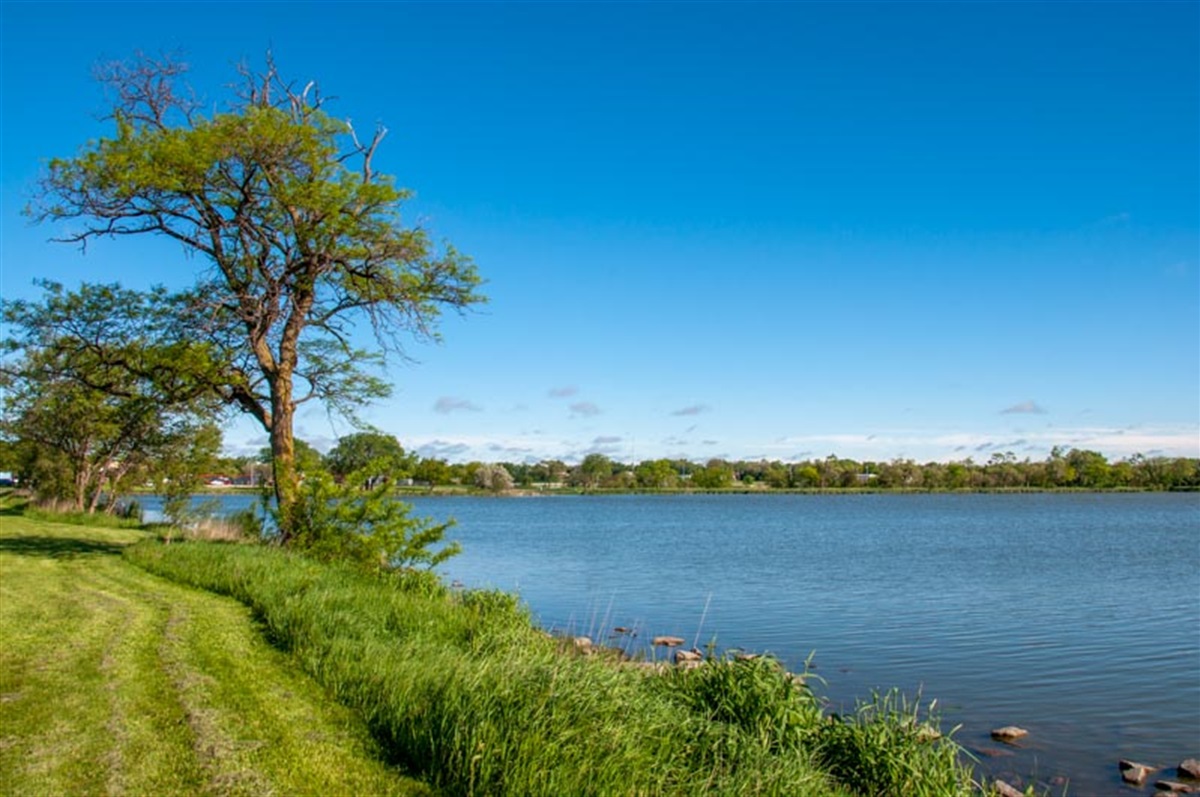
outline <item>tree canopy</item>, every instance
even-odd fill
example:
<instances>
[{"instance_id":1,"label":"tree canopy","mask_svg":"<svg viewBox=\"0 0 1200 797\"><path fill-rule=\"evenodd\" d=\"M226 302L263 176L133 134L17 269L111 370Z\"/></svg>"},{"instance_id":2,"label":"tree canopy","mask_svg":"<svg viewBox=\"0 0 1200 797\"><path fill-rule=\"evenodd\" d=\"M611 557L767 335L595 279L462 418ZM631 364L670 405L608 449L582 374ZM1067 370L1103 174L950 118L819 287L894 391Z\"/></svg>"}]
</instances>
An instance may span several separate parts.
<instances>
[{"instance_id":1,"label":"tree canopy","mask_svg":"<svg viewBox=\"0 0 1200 797\"><path fill-rule=\"evenodd\" d=\"M163 236L176 241L202 264L191 287L169 296L175 341L186 341L189 355L171 378L197 384L256 419L269 434L282 539L291 539L298 485L293 432L295 412L307 402L319 402L342 414L389 392L389 385L371 371L388 353L403 355L405 340L437 338L436 323L444 309L462 310L482 300L475 265L448 245L436 246L422 227L404 224L399 209L410 194L374 168L374 157L387 131L381 127L362 140L350 123L330 116L314 82L299 88L282 78L269 56L262 72L240 69L241 84L222 111L206 113L181 81L185 66L171 59L142 58L101 69L100 79L111 89L113 136L86 144L76 157L51 160L30 213L39 221L72 223L57 239L85 246L96 238ZM370 328L374 344L366 349L356 335L356 325Z\"/></svg>"},{"instance_id":2,"label":"tree canopy","mask_svg":"<svg viewBox=\"0 0 1200 797\"><path fill-rule=\"evenodd\" d=\"M96 511L104 497L118 491L126 478L166 459L176 460L168 475L174 484L183 485L194 480L219 447L220 434L213 421L218 409L214 397L193 379L180 379L178 373L204 374L203 360L189 362L192 346L176 347L164 330L164 318L158 294L136 294L111 285L87 286L75 293L66 293L59 284L45 283L44 302L5 302L3 318L10 334L2 343L7 356L1 369L4 390L3 413L0 429L7 437L22 444L21 471L43 499L66 499L79 511Z\"/></svg>"}]
</instances>

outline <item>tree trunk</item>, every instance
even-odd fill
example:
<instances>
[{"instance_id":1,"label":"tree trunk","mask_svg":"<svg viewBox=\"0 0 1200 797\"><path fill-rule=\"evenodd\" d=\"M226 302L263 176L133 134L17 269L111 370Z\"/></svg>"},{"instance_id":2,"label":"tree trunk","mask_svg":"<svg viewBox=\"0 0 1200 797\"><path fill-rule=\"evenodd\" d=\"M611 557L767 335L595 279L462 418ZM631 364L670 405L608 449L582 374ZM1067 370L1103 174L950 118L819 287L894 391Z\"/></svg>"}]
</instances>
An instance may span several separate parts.
<instances>
[{"instance_id":1,"label":"tree trunk","mask_svg":"<svg viewBox=\"0 0 1200 797\"><path fill-rule=\"evenodd\" d=\"M87 507L87 489L90 482L90 468L86 460L78 463L74 478L74 500L75 510L79 512L84 512Z\"/></svg>"},{"instance_id":2,"label":"tree trunk","mask_svg":"<svg viewBox=\"0 0 1200 797\"><path fill-rule=\"evenodd\" d=\"M287 545L294 537L296 532L295 511L298 495L298 477L295 460L293 425L294 408L291 399L291 378L278 375L272 385L272 407L270 436L274 490L277 503L281 544Z\"/></svg>"}]
</instances>

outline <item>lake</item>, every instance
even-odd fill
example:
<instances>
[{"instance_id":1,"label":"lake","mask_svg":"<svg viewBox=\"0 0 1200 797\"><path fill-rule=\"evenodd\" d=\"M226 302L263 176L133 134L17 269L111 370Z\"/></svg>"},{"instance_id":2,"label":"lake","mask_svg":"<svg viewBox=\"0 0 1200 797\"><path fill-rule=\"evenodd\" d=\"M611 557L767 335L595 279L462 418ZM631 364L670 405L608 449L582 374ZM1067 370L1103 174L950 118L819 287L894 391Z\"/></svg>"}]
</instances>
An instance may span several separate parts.
<instances>
[{"instance_id":1,"label":"lake","mask_svg":"<svg viewBox=\"0 0 1200 797\"><path fill-rule=\"evenodd\" d=\"M962 725L954 738L981 757L978 766L990 775L1026 782L1068 778L1070 795L1151 794L1121 785L1115 762L1122 757L1171 769L1184 758L1200 756L1200 497L1195 494L787 495L566 496L521 498L413 498L416 514L459 523L448 536L461 541L465 552L440 568L448 580L518 592L545 628L632 647L657 634L679 635L691 643L772 653L798 671L808 657L825 683L816 688L837 710L852 709L855 699L892 686L937 702L945 728ZM989 730L1014 723L1031 732L1018 748L993 741ZM638 638L607 638L616 625L638 629Z\"/></svg>"}]
</instances>

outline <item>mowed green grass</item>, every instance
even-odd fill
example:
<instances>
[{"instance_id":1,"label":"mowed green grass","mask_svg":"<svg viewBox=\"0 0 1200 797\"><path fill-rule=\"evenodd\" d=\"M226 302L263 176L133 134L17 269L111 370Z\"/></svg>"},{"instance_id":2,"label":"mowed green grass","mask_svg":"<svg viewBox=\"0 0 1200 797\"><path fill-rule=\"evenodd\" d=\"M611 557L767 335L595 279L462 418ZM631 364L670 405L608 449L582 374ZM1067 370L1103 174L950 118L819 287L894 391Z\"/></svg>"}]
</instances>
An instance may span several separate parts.
<instances>
[{"instance_id":1,"label":"mowed green grass","mask_svg":"<svg viewBox=\"0 0 1200 797\"><path fill-rule=\"evenodd\" d=\"M359 719L334 701L283 654L266 643L248 609L237 601L174 584L134 567L121 557L122 547L143 537L144 532L60 524L0 513L0 795L425 795L433 790L382 762L376 745Z\"/></svg>"}]
</instances>

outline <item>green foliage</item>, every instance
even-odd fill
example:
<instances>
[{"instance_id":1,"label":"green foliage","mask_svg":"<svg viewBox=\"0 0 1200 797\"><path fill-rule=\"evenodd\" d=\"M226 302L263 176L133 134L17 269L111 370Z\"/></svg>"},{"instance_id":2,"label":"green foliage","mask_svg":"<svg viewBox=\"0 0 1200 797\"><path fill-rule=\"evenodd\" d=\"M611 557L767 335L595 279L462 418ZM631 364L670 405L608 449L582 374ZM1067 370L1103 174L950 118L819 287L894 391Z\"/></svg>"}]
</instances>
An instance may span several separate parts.
<instances>
[{"instance_id":1,"label":"green foliage","mask_svg":"<svg viewBox=\"0 0 1200 797\"><path fill-rule=\"evenodd\" d=\"M436 247L422 227L405 226L399 209L409 193L373 169L373 158L386 132L381 128L363 142L349 124L329 116L312 85L298 93L269 60L262 75L243 70L244 86L221 111L205 115L176 85L184 68L177 63L143 58L107 68L101 77L113 90L114 136L89 143L77 157L52 159L30 212L39 221L72 223L60 240L82 244L103 236L167 236L203 262L193 287L172 297L170 313L152 339L179 344L181 357L163 360L155 378L192 385L253 417L269 435L282 539L290 540L300 475L294 459L293 430L296 408L313 400L345 416L391 390L374 369L383 365L385 353L402 353L402 340L436 338L436 324L443 309L461 310L483 300L476 291L480 281L472 262L449 246ZM357 323L369 324L378 345L369 349L354 348L349 330Z\"/></svg>"},{"instance_id":2,"label":"green foliage","mask_svg":"<svg viewBox=\"0 0 1200 797\"><path fill-rule=\"evenodd\" d=\"M966 783L970 783L970 770L958 760L958 748L939 732L933 702L923 720L919 702L911 702L895 690L885 693L875 693L870 701L860 702L853 717L833 718L821 726L817 745L819 761L839 780L865 795L912 795L916 797L932 797L960 793Z\"/></svg>"},{"instance_id":3,"label":"green foliage","mask_svg":"<svg viewBox=\"0 0 1200 797\"><path fill-rule=\"evenodd\" d=\"M719 460L711 460L706 466L694 469L691 481L693 486L703 489L722 489L732 486L734 477L734 470L729 464Z\"/></svg>"},{"instance_id":4,"label":"green foliage","mask_svg":"<svg viewBox=\"0 0 1200 797\"><path fill-rule=\"evenodd\" d=\"M374 465L377 470L368 475L369 480L381 479L391 480L410 477L415 466L415 457L407 454L395 436L375 431L364 431L341 437L336 444L324 457L325 468L336 477L344 478L357 471L363 471Z\"/></svg>"},{"instance_id":5,"label":"green foliage","mask_svg":"<svg viewBox=\"0 0 1200 797\"><path fill-rule=\"evenodd\" d=\"M798 675L786 672L773 658L761 657L752 659L729 658L709 662L704 666L692 669L673 669L663 678L663 685L690 708L713 721L736 726L758 740L767 749L776 753L801 750L814 738L823 720L819 704L807 684L807 674Z\"/></svg>"},{"instance_id":6,"label":"green foliage","mask_svg":"<svg viewBox=\"0 0 1200 797\"><path fill-rule=\"evenodd\" d=\"M293 544L310 555L325 561L347 561L365 569L374 571L420 567L431 568L460 552L460 546L452 541L435 550L453 522L439 524L410 516L411 506L394 498L386 483L364 490L358 486L369 482L368 474L378 472L381 463L370 462L363 470L350 474L343 484L339 484L328 474L320 471L309 474L301 485L294 513Z\"/></svg>"},{"instance_id":7,"label":"green foliage","mask_svg":"<svg viewBox=\"0 0 1200 797\"><path fill-rule=\"evenodd\" d=\"M201 389L188 380L159 377L168 364L207 362L204 352L160 338L163 325L165 295L155 291L145 295L122 290L117 286L87 286L76 292L66 292L61 285L46 282L41 302L5 301L2 315L10 331L2 349L15 355L3 364L4 412L0 430L23 452L22 473L41 498L71 500L78 511L96 511L103 493L117 494L129 480L154 467L168 470L171 477L185 482L210 460L220 444L220 433L210 420L216 408Z\"/></svg>"}]
</instances>

